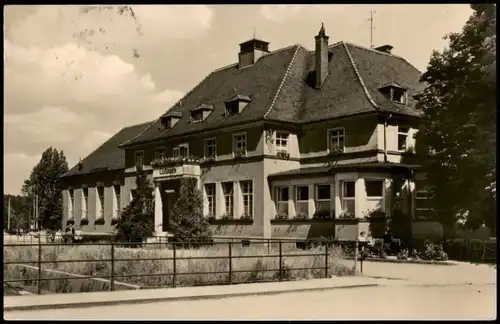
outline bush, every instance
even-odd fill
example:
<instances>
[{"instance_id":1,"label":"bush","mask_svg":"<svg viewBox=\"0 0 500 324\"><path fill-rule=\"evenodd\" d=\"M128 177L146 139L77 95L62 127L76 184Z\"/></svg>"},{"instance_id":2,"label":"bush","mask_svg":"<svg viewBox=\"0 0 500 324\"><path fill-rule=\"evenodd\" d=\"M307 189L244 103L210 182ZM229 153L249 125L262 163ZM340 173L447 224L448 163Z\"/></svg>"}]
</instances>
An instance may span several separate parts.
<instances>
[{"instance_id":1,"label":"bush","mask_svg":"<svg viewBox=\"0 0 500 324\"><path fill-rule=\"evenodd\" d=\"M448 256L446 252L444 252L442 245L436 244L431 244L427 243L422 251L415 249L412 257L417 260L438 261L446 261L448 260Z\"/></svg>"},{"instance_id":2,"label":"bush","mask_svg":"<svg viewBox=\"0 0 500 324\"><path fill-rule=\"evenodd\" d=\"M81 226L86 225L90 224L89 223L89 220L87 218L83 218L82 220L81 218L80 224Z\"/></svg>"},{"instance_id":3,"label":"bush","mask_svg":"<svg viewBox=\"0 0 500 324\"><path fill-rule=\"evenodd\" d=\"M74 225L75 223L74 219L68 219L66 223L66 225Z\"/></svg>"},{"instance_id":4,"label":"bush","mask_svg":"<svg viewBox=\"0 0 500 324\"><path fill-rule=\"evenodd\" d=\"M105 223L105 219L103 217L99 217L101 218L96 219L94 223L96 225L104 225Z\"/></svg>"},{"instance_id":5,"label":"bush","mask_svg":"<svg viewBox=\"0 0 500 324\"><path fill-rule=\"evenodd\" d=\"M243 220L253 220L253 216L247 213L244 213L241 217L240 219Z\"/></svg>"},{"instance_id":6,"label":"bush","mask_svg":"<svg viewBox=\"0 0 500 324\"><path fill-rule=\"evenodd\" d=\"M301 213L297 213L297 215L292 219L301 220L305 220L309 218L308 214L304 212L299 212Z\"/></svg>"},{"instance_id":7,"label":"bush","mask_svg":"<svg viewBox=\"0 0 500 324\"><path fill-rule=\"evenodd\" d=\"M230 213L226 213L221 216L221 220L233 220L234 218L232 214Z\"/></svg>"},{"instance_id":8,"label":"bush","mask_svg":"<svg viewBox=\"0 0 500 324\"><path fill-rule=\"evenodd\" d=\"M318 210L320 211L316 211L313 216L313 219L322 219L320 220L332 219L333 217L331 215L329 210ZM334 216L334 213L333 214Z\"/></svg>"},{"instance_id":9,"label":"bush","mask_svg":"<svg viewBox=\"0 0 500 324\"><path fill-rule=\"evenodd\" d=\"M409 257L409 253L408 249L402 249L397 255L397 259L402 260L407 260Z\"/></svg>"},{"instance_id":10,"label":"bush","mask_svg":"<svg viewBox=\"0 0 500 324\"><path fill-rule=\"evenodd\" d=\"M289 215L288 214L283 212L280 212L276 214L274 219L277 220L285 220L289 218Z\"/></svg>"},{"instance_id":11,"label":"bush","mask_svg":"<svg viewBox=\"0 0 500 324\"><path fill-rule=\"evenodd\" d=\"M202 193L197 187L197 179L185 178L181 180L180 191L178 198L172 209L172 216L170 220L170 228L175 241L190 242L210 242L212 234L210 230L209 223L203 214L203 197Z\"/></svg>"}]
</instances>

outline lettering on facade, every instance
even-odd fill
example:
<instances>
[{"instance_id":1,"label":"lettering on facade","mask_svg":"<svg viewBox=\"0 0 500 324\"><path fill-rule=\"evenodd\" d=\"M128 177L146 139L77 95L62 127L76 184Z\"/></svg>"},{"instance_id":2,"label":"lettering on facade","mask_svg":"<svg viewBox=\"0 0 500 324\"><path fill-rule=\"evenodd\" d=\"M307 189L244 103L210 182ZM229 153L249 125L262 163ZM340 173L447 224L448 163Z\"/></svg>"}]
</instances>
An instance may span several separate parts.
<instances>
[{"instance_id":1,"label":"lettering on facade","mask_svg":"<svg viewBox=\"0 0 500 324\"><path fill-rule=\"evenodd\" d=\"M162 175L168 175L175 174L177 170L176 169L176 168L171 167L169 168L163 168L159 170L159 174Z\"/></svg>"}]
</instances>

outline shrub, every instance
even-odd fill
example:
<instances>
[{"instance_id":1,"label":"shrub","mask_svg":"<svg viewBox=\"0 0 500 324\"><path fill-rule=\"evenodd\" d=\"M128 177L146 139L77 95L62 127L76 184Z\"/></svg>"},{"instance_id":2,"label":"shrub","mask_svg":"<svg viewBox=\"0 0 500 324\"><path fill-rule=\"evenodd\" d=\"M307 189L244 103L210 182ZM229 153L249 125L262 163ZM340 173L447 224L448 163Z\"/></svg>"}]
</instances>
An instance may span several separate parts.
<instances>
[{"instance_id":1,"label":"shrub","mask_svg":"<svg viewBox=\"0 0 500 324\"><path fill-rule=\"evenodd\" d=\"M87 218L83 218L82 220L81 218L80 224L81 226L86 225L90 224L89 223L89 220Z\"/></svg>"},{"instance_id":2,"label":"shrub","mask_svg":"<svg viewBox=\"0 0 500 324\"><path fill-rule=\"evenodd\" d=\"M216 219L214 214L210 213L207 215L206 216L206 220L209 222L214 221Z\"/></svg>"},{"instance_id":3,"label":"shrub","mask_svg":"<svg viewBox=\"0 0 500 324\"><path fill-rule=\"evenodd\" d=\"M274 220L285 220L289 218L289 215L286 213L282 212L278 212L275 216Z\"/></svg>"},{"instance_id":4,"label":"shrub","mask_svg":"<svg viewBox=\"0 0 500 324\"><path fill-rule=\"evenodd\" d=\"M118 219L117 218L113 218L111 221L111 225L116 225L118 221Z\"/></svg>"},{"instance_id":5,"label":"shrub","mask_svg":"<svg viewBox=\"0 0 500 324\"><path fill-rule=\"evenodd\" d=\"M151 236L154 230L154 204L152 192L153 190L147 177L141 165L137 165L137 174L136 179L137 193L131 202L121 214L115 225L116 232L115 239L122 242L143 242L146 238Z\"/></svg>"},{"instance_id":6,"label":"shrub","mask_svg":"<svg viewBox=\"0 0 500 324\"><path fill-rule=\"evenodd\" d=\"M397 255L397 259L402 260L407 260L409 257L409 253L408 249L402 249Z\"/></svg>"},{"instance_id":7,"label":"shrub","mask_svg":"<svg viewBox=\"0 0 500 324\"><path fill-rule=\"evenodd\" d=\"M313 219L332 219L332 217L329 210L318 210L320 211L316 211L313 216ZM334 213L333 214L334 216Z\"/></svg>"},{"instance_id":8,"label":"shrub","mask_svg":"<svg viewBox=\"0 0 500 324\"><path fill-rule=\"evenodd\" d=\"M371 218L386 218L386 213L380 209L375 209L377 210L373 210L368 213L368 217Z\"/></svg>"},{"instance_id":9,"label":"shrub","mask_svg":"<svg viewBox=\"0 0 500 324\"><path fill-rule=\"evenodd\" d=\"M240 219L243 220L253 220L253 216L247 213L244 213L241 217Z\"/></svg>"},{"instance_id":10,"label":"shrub","mask_svg":"<svg viewBox=\"0 0 500 324\"><path fill-rule=\"evenodd\" d=\"M74 219L68 219L66 223L68 225L74 225L75 223Z\"/></svg>"},{"instance_id":11,"label":"shrub","mask_svg":"<svg viewBox=\"0 0 500 324\"><path fill-rule=\"evenodd\" d=\"M351 212L349 212L343 211L339 216L339 218L344 219L353 219L355 218L355 214Z\"/></svg>"},{"instance_id":12,"label":"shrub","mask_svg":"<svg viewBox=\"0 0 500 324\"><path fill-rule=\"evenodd\" d=\"M105 223L105 219L103 217L99 217L101 218L96 219L94 223L96 225L104 225Z\"/></svg>"},{"instance_id":13,"label":"shrub","mask_svg":"<svg viewBox=\"0 0 500 324\"><path fill-rule=\"evenodd\" d=\"M233 213L226 213L221 216L221 220L230 220L234 219L233 215L231 214Z\"/></svg>"},{"instance_id":14,"label":"shrub","mask_svg":"<svg viewBox=\"0 0 500 324\"><path fill-rule=\"evenodd\" d=\"M172 210L172 216L170 220L170 225L171 231L174 236L175 241L190 242L209 242L212 236L207 219L203 216L203 197L202 193L197 187L196 179L186 178L181 180L180 191L178 198Z\"/></svg>"},{"instance_id":15,"label":"shrub","mask_svg":"<svg viewBox=\"0 0 500 324\"><path fill-rule=\"evenodd\" d=\"M304 212L299 212L298 214L297 212L297 216L296 214L293 219L300 220L304 220L309 218L308 214Z\"/></svg>"}]
</instances>

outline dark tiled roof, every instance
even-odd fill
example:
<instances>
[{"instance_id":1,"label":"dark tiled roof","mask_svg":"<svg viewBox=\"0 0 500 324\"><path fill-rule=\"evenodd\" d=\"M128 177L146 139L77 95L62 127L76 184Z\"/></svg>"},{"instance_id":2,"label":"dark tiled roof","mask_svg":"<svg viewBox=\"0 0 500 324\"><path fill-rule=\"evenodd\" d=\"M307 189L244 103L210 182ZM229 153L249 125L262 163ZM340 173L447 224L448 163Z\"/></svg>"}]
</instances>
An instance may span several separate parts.
<instances>
[{"instance_id":1,"label":"dark tiled roof","mask_svg":"<svg viewBox=\"0 0 500 324\"><path fill-rule=\"evenodd\" d=\"M126 142L124 146L142 143L203 130L223 127L233 124L265 119L296 123L316 121L367 112L383 111L419 117L421 113L414 109L414 100L412 96L422 89L423 85L419 83L420 72L405 60L394 55L343 42L339 42L330 46L329 74L320 89L315 89L308 80L314 80L315 54L300 45L296 45L266 54L251 66L239 69L236 64L212 72L170 110L168 114L177 114L183 112L181 120L171 129L161 129L159 120L155 121L142 133ZM408 90L408 105L392 103L379 90L382 86L395 83ZM224 117L225 103L237 95L250 97L251 101L240 115ZM202 103L213 105L214 110L203 123L190 124L189 111Z\"/></svg>"},{"instance_id":2,"label":"dark tiled roof","mask_svg":"<svg viewBox=\"0 0 500 324\"><path fill-rule=\"evenodd\" d=\"M138 134L142 130L152 122L144 123L127 127L122 129L85 158L82 161L83 168L80 171L78 164L74 166L66 173L62 176L65 177L79 175L108 170L115 170L124 169L125 165L125 151L117 146Z\"/></svg>"}]
</instances>

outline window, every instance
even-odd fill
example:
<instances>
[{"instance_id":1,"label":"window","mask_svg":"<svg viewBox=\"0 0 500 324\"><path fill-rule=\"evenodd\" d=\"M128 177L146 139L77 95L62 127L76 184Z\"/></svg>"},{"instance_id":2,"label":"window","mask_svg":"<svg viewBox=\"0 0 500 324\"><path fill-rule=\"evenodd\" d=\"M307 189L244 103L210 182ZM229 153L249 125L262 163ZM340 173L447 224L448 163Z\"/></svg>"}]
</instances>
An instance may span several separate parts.
<instances>
[{"instance_id":1,"label":"window","mask_svg":"<svg viewBox=\"0 0 500 324\"><path fill-rule=\"evenodd\" d=\"M368 198L374 198L372 197L378 198L383 197L383 193L384 181L382 180L366 180L365 183L366 194Z\"/></svg>"},{"instance_id":2,"label":"window","mask_svg":"<svg viewBox=\"0 0 500 324\"><path fill-rule=\"evenodd\" d=\"M323 211L330 210L331 193L330 190L331 188L330 184L323 184L321 185L317 185L316 188L316 210L319 211Z\"/></svg>"},{"instance_id":3,"label":"window","mask_svg":"<svg viewBox=\"0 0 500 324\"><path fill-rule=\"evenodd\" d=\"M339 129L330 130L329 133L329 150L331 151L340 150L342 153L344 150L345 142L344 138L345 138L344 130L343 128L339 128Z\"/></svg>"},{"instance_id":4,"label":"window","mask_svg":"<svg viewBox=\"0 0 500 324\"><path fill-rule=\"evenodd\" d=\"M342 184L342 211L344 212L355 213L355 182L353 181L343 181Z\"/></svg>"},{"instance_id":5,"label":"window","mask_svg":"<svg viewBox=\"0 0 500 324\"><path fill-rule=\"evenodd\" d=\"M139 165L143 166L144 164L144 152L142 151L136 151L135 154L135 164L136 166Z\"/></svg>"},{"instance_id":6,"label":"window","mask_svg":"<svg viewBox=\"0 0 500 324\"><path fill-rule=\"evenodd\" d=\"M179 147L174 147L173 150L173 156L174 158L178 158L180 156L180 152Z\"/></svg>"},{"instance_id":7,"label":"window","mask_svg":"<svg viewBox=\"0 0 500 324\"><path fill-rule=\"evenodd\" d=\"M289 192L289 188L287 187L278 187L280 188L276 188L276 202L277 206L276 207L278 213L284 213L288 215L288 208Z\"/></svg>"},{"instance_id":8,"label":"window","mask_svg":"<svg viewBox=\"0 0 500 324\"><path fill-rule=\"evenodd\" d=\"M71 189L69 191L70 200L68 208L69 210L69 218L72 219L74 218L74 191L75 190Z\"/></svg>"},{"instance_id":9,"label":"window","mask_svg":"<svg viewBox=\"0 0 500 324\"><path fill-rule=\"evenodd\" d=\"M226 115L229 116L235 115L239 114L239 102L237 101L233 101L231 102L227 102L226 105Z\"/></svg>"},{"instance_id":10,"label":"window","mask_svg":"<svg viewBox=\"0 0 500 324\"><path fill-rule=\"evenodd\" d=\"M189 157L189 144L187 143L182 143L184 144L179 144L179 145L173 148L173 156L174 158L183 157Z\"/></svg>"},{"instance_id":11,"label":"window","mask_svg":"<svg viewBox=\"0 0 500 324\"><path fill-rule=\"evenodd\" d=\"M97 187L97 191L99 200L99 206L98 211L99 213L98 218L104 217L104 187Z\"/></svg>"},{"instance_id":12,"label":"window","mask_svg":"<svg viewBox=\"0 0 500 324\"><path fill-rule=\"evenodd\" d=\"M403 104L407 103L406 102L406 91L405 89L397 88L393 88L392 91L392 101Z\"/></svg>"},{"instance_id":13,"label":"window","mask_svg":"<svg viewBox=\"0 0 500 324\"><path fill-rule=\"evenodd\" d=\"M432 213L433 211L431 203L432 193L431 191L424 189L418 189L415 193L415 219L428 219L432 217ZM416 185L418 186L418 182Z\"/></svg>"},{"instance_id":14,"label":"window","mask_svg":"<svg viewBox=\"0 0 500 324\"><path fill-rule=\"evenodd\" d=\"M243 211L244 215L253 216L253 185L252 181L241 181L240 184L243 200Z\"/></svg>"},{"instance_id":15,"label":"window","mask_svg":"<svg viewBox=\"0 0 500 324\"><path fill-rule=\"evenodd\" d=\"M156 149L155 154L155 159L162 159L166 157L166 151L165 147L160 147Z\"/></svg>"},{"instance_id":16,"label":"window","mask_svg":"<svg viewBox=\"0 0 500 324\"><path fill-rule=\"evenodd\" d=\"M406 89L404 89L397 87L392 86L388 86L386 87L380 89L380 90L383 95L388 99L394 102L400 103L401 104L405 104L407 100L407 93Z\"/></svg>"},{"instance_id":17,"label":"window","mask_svg":"<svg viewBox=\"0 0 500 324\"><path fill-rule=\"evenodd\" d=\"M297 186L295 187L296 191L296 195L295 199L296 203L296 213L304 213L308 214L308 208L309 190L308 186Z\"/></svg>"},{"instance_id":18,"label":"window","mask_svg":"<svg viewBox=\"0 0 500 324\"><path fill-rule=\"evenodd\" d=\"M120 216L121 204L121 189L120 185L115 185L113 186L115 197L115 204L116 208L115 212L114 217L117 218Z\"/></svg>"},{"instance_id":19,"label":"window","mask_svg":"<svg viewBox=\"0 0 500 324\"><path fill-rule=\"evenodd\" d=\"M233 215L234 200L233 193L233 184L232 182L228 182L226 183L222 183L222 187L224 196L225 208L225 214L228 215Z\"/></svg>"},{"instance_id":20,"label":"window","mask_svg":"<svg viewBox=\"0 0 500 324\"><path fill-rule=\"evenodd\" d=\"M276 152L283 151L288 152L288 141L289 135L288 133L280 132L276 132L275 144Z\"/></svg>"},{"instance_id":21,"label":"window","mask_svg":"<svg viewBox=\"0 0 500 324\"><path fill-rule=\"evenodd\" d=\"M205 158L211 157L216 158L217 154L217 150L216 141L215 139L208 139L206 140L205 141L205 150L204 152Z\"/></svg>"},{"instance_id":22,"label":"window","mask_svg":"<svg viewBox=\"0 0 500 324\"><path fill-rule=\"evenodd\" d=\"M385 210L384 201L384 180L365 180L365 188L367 200L367 204L366 206L369 211L375 210Z\"/></svg>"},{"instance_id":23,"label":"window","mask_svg":"<svg viewBox=\"0 0 500 324\"><path fill-rule=\"evenodd\" d=\"M205 184L205 192L208 203L208 214L211 215L215 216L216 214L216 188L214 183L210 183L212 184Z\"/></svg>"},{"instance_id":24,"label":"window","mask_svg":"<svg viewBox=\"0 0 500 324\"><path fill-rule=\"evenodd\" d=\"M203 112L200 108L199 110L194 110L196 111L191 112L191 122L193 123L202 122L203 120Z\"/></svg>"},{"instance_id":25,"label":"window","mask_svg":"<svg viewBox=\"0 0 500 324\"><path fill-rule=\"evenodd\" d=\"M88 216L88 188L83 188L83 197L84 201L83 208L83 214L82 218L86 219Z\"/></svg>"},{"instance_id":26,"label":"window","mask_svg":"<svg viewBox=\"0 0 500 324\"><path fill-rule=\"evenodd\" d=\"M233 135L233 154L238 155L238 154L245 155L246 155L246 148L247 150L246 143L246 133L240 133L242 134L237 134Z\"/></svg>"},{"instance_id":27,"label":"window","mask_svg":"<svg viewBox=\"0 0 500 324\"><path fill-rule=\"evenodd\" d=\"M409 130L409 128L408 127L404 127L398 126L398 150L402 151L406 151L407 145L407 141Z\"/></svg>"}]
</instances>

